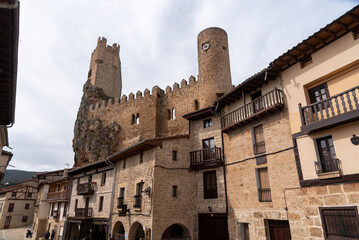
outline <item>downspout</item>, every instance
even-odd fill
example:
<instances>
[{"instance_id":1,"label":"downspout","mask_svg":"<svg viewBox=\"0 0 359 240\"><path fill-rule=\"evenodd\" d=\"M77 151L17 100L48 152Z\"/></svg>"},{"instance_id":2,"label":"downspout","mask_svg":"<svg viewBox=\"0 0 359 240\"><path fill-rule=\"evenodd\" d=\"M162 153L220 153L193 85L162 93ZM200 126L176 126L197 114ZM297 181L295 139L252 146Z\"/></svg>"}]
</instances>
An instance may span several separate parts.
<instances>
[{"instance_id":1,"label":"downspout","mask_svg":"<svg viewBox=\"0 0 359 240\"><path fill-rule=\"evenodd\" d=\"M109 225L108 229L107 238L110 238L110 236L112 232L112 219L113 213L114 197L115 187L116 177L117 169L117 165L113 163L108 159L106 159L105 162L107 165L115 167L114 168L114 173L112 187L111 197L110 210Z\"/></svg>"}]
</instances>

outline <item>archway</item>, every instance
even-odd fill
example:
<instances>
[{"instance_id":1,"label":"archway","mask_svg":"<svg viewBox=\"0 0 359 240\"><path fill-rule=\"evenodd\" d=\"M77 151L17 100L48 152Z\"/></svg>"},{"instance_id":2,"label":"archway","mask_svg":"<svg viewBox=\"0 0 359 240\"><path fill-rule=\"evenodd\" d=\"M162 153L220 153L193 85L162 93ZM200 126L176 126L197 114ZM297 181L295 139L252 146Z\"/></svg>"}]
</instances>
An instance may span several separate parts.
<instances>
[{"instance_id":1,"label":"archway","mask_svg":"<svg viewBox=\"0 0 359 240\"><path fill-rule=\"evenodd\" d=\"M185 240L190 240L191 238L191 236L187 228L184 226L180 224L174 224L170 226L164 231L164 232L161 239L164 240L166 240L176 238L176 239L179 238Z\"/></svg>"},{"instance_id":2,"label":"archway","mask_svg":"<svg viewBox=\"0 0 359 240\"><path fill-rule=\"evenodd\" d=\"M121 221L119 221L114 225L113 232L113 238L114 236L116 240L125 240L125 232L124 227Z\"/></svg>"},{"instance_id":3,"label":"archway","mask_svg":"<svg viewBox=\"0 0 359 240\"><path fill-rule=\"evenodd\" d=\"M143 228L143 227L140 222L137 222L133 223L130 229L129 234L129 238L127 239L132 240L140 240L141 238L145 238L145 234Z\"/></svg>"}]
</instances>

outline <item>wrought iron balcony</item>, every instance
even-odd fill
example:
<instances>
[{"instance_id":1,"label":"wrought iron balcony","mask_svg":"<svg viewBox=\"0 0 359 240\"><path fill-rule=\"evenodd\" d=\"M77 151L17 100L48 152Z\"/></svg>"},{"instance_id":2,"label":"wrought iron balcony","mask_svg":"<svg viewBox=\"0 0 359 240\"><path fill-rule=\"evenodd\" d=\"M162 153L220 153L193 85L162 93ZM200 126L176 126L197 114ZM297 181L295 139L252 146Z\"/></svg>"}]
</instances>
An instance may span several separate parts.
<instances>
[{"instance_id":1,"label":"wrought iron balcony","mask_svg":"<svg viewBox=\"0 0 359 240\"><path fill-rule=\"evenodd\" d=\"M87 183L78 184L77 187L77 194L80 195L90 195L94 193L94 184L93 184L89 182L85 182Z\"/></svg>"},{"instance_id":2,"label":"wrought iron balcony","mask_svg":"<svg viewBox=\"0 0 359 240\"><path fill-rule=\"evenodd\" d=\"M67 191L65 190L66 191L52 192L47 193L47 201L63 201L68 200L67 197Z\"/></svg>"},{"instance_id":3,"label":"wrought iron balcony","mask_svg":"<svg viewBox=\"0 0 359 240\"><path fill-rule=\"evenodd\" d=\"M340 164L340 162L338 158L333 158L335 159L323 160L319 161L321 162L315 162L315 166L317 174L329 173L333 172L337 172L341 171Z\"/></svg>"},{"instance_id":4,"label":"wrought iron balcony","mask_svg":"<svg viewBox=\"0 0 359 240\"><path fill-rule=\"evenodd\" d=\"M141 205L142 195L135 195L134 198L135 198L135 202L133 206L135 208L141 208Z\"/></svg>"},{"instance_id":5,"label":"wrought iron balcony","mask_svg":"<svg viewBox=\"0 0 359 240\"><path fill-rule=\"evenodd\" d=\"M221 119L222 130L225 132L229 131L247 123L258 117L268 113L274 111L284 108L284 99L283 92L276 88L275 89L260 97L235 110L229 113L222 116Z\"/></svg>"},{"instance_id":6,"label":"wrought iron balcony","mask_svg":"<svg viewBox=\"0 0 359 240\"><path fill-rule=\"evenodd\" d=\"M324 129L341 125L350 122L354 121L359 119L359 105L358 100L359 90L359 86L355 87L326 99L303 107L299 103L299 111L302 125L301 129L303 133L307 134L315 132Z\"/></svg>"},{"instance_id":7,"label":"wrought iron balcony","mask_svg":"<svg viewBox=\"0 0 359 240\"><path fill-rule=\"evenodd\" d=\"M257 190L259 191L258 192L259 202L270 202L272 201L271 194L271 189L269 188L261 188Z\"/></svg>"},{"instance_id":8,"label":"wrought iron balcony","mask_svg":"<svg viewBox=\"0 0 359 240\"><path fill-rule=\"evenodd\" d=\"M78 208L76 209L75 210L75 217L79 217L84 218L92 217L93 213L93 209L91 208Z\"/></svg>"},{"instance_id":9,"label":"wrought iron balcony","mask_svg":"<svg viewBox=\"0 0 359 240\"><path fill-rule=\"evenodd\" d=\"M198 170L206 168L217 167L222 165L223 164L221 154L221 148L215 147L213 148L209 148L190 152L190 168L193 170Z\"/></svg>"}]
</instances>

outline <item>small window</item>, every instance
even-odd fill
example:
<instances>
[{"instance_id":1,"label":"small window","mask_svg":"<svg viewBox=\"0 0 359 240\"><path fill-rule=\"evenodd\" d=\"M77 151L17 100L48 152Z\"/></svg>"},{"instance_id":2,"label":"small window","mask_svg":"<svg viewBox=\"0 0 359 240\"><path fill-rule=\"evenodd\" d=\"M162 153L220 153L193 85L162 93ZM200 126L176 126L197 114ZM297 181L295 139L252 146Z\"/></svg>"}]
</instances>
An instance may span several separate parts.
<instances>
[{"instance_id":1,"label":"small window","mask_svg":"<svg viewBox=\"0 0 359 240\"><path fill-rule=\"evenodd\" d=\"M172 160L175 161L177 160L177 152L178 151L174 150L172 152Z\"/></svg>"},{"instance_id":2,"label":"small window","mask_svg":"<svg viewBox=\"0 0 359 240\"><path fill-rule=\"evenodd\" d=\"M101 186L104 186L106 182L106 172L103 172L101 176Z\"/></svg>"},{"instance_id":3,"label":"small window","mask_svg":"<svg viewBox=\"0 0 359 240\"><path fill-rule=\"evenodd\" d=\"M139 158L140 156L139 160L139 164L143 163L143 153L140 153L140 154Z\"/></svg>"},{"instance_id":4,"label":"small window","mask_svg":"<svg viewBox=\"0 0 359 240\"><path fill-rule=\"evenodd\" d=\"M313 62L312 59L312 57L310 56L308 56L300 60L300 64L301 68L303 68L309 65Z\"/></svg>"},{"instance_id":5,"label":"small window","mask_svg":"<svg viewBox=\"0 0 359 240\"><path fill-rule=\"evenodd\" d=\"M13 212L15 203L10 203L8 208L8 212Z\"/></svg>"},{"instance_id":6,"label":"small window","mask_svg":"<svg viewBox=\"0 0 359 240\"><path fill-rule=\"evenodd\" d=\"M263 131L263 126L262 124L253 128L253 133L252 131L253 137L253 147L254 153L255 155L260 154L262 154L266 152L265 145L265 143Z\"/></svg>"},{"instance_id":7,"label":"small window","mask_svg":"<svg viewBox=\"0 0 359 240\"><path fill-rule=\"evenodd\" d=\"M23 216L22 218L22 222L27 222L28 216Z\"/></svg>"},{"instance_id":8,"label":"small window","mask_svg":"<svg viewBox=\"0 0 359 240\"><path fill-rule=\"evenodd\" d=\"M168 108L167 115L167 119L170 120L172 116L171 114L171 110L169 109Z\"/></svg>"},{"instance_id":9,"label":"small window","mask_svg":"<svg viewBox=\"0 0 359 240\"><path fill-rule=\"evenodd\" d=\"M216 176L216 172L215 170L213 171L203 172L203 183L204 195L204 199L210 199L217 198L217 183Z\"/></svg>"},{"instance_id":10,"label":"small window","mask_svg":"<svg viewBox=\"0 0 359 240\"><path fill-rule=\"evenodd\" d=\"M174 185L172 187L172 197L177 197L178 195L178 186Z\"/></svg>"},{"instance_id":11,"label":"small window","mask_svg":"<svg viewBox=\"0 0 359 240\"><path fill-rule=\"evenodd\" d=\"M61 185L58 185L58 187L57 191L60 191L61 189Z\"/></svg>"},{"instance_id":12,"label":"small window","mask_svg":"<svg viewBox=\"0 0 359 240\"><path fill-rule=\"evenodd\" d=\"M240 223L240 234L241 238L239 239L244 240L250 240L249 235L249 224L247 223Z\"/></svg>"},{"instance_id":13,"label":"small window","mask_svg":"<svg viewBox=\"0 0 359 240\"><path fill-rule=\"evenodd\" d=\"M176 112L175 108L172 108L172 119L175 119L175 112Z\"/></svg>"},{"instance_id":14,"label":"small window","mask_svg":"<svg viewBox=\"0 0 359 240\"><path fill-rule=\"evenodd\" d=\"M195 100L194 103L195 110L198 110L199 108L199 104L198 100Z\"/></svg>"},{"instance_id":15,"label":"small window","mask_svg":"<svg viewBox=\"0 0 359 240\"><path fill-rule=\"evenodd\" d=\"M78 199L76 199L75 202L75 210L78 209Z\"/></svg>"},{"instance_id":16,"label":"small window","mask_svg":"<svg viewBox=\"0 0 359 240\"><path fill-rule=\"evenodd\" d=\"M27 196L29 198L33 197L32 196L32 193L28 193Z\"/></svg>"},{"instance_id":17,"label":"small window","mask_svg":"<svg viewBox=\"0 0 359 240\"><path fill-rule=\"evenodd\" d=\"M258 196L259 202L270 202L272 201L271 196L270 181L269 183L268 169L266 168L259 168L261 169L256 169L257 181L258 192Z\"/></svg>"},{"instance_id":18,"label":"small window","mask_svg":"<svg viewBox=\"0 0 359 240\"><path fill-rule=\"evenodd\" d=\"M122 168L125 169L126 167L126 159L123 160L123 164Z\"/></svg>"},{"instance_id":19,"label":"small window","mask_svg":"<svg viewBox=\"0 0 359 240\"><path fill-rule=\"evenodd\" d=\"M102 212L103 210L103 206L104 196L100 196L99 203L99 212Z\"/></svg>"},{"instance_id":20,"label":"small window","mask_svg":"<svg viewBox=\"0 0 359 240\"><path fill-rule=\"evenodd\" d=\"M124 202L125 188L120 188L118 202L118 208L123 208Z\"/></svg>"},{"instance_id":21,"label":"small window","mask_svg":"<svg viewBox=\"0 0 359 240\"><path fill-rule=\"evenodd\" d=\"M356 206L353 207L338 207L334 208L328 207L319 207L323 227L323 231L325 239L359 239L359 224L358 211Z\"/></svg>"},{"instance_id":22,"label":"small window","mask_svg":"<svg viewBox=\"0 0 359 240\"><path fill-rule=\"evenodd\" d=\"M29 209L30 205L28 202L26 205L25 203L25 209Z\"/></svg>"},{"instance_id":23,"label":"small window","mask_svg":"<svg viewBox=\"0 0 359 240\"><path fill-rule=\"evenodd\" d=\"M140 122L139 113L137 113L136 118L136 124L139 124Z\"/></svg>"},{"instance_id":24,"label":"small window","mask_svg":"<svg viewBox=\"0 0 359 240\"><path fill-rule=\"evenodd\" d=\"M327 88L327 83L322 83L324 84L321 84L308 90L309 96L310 97L310 101L312 104L315 103L325 100L330 97L329 95L328 86Z\"/></svg>"},{"instance_id":25,"label":"small window","mask_svg":"<svg viewBox=\"0 0 359 240\"><path fill-rule=\"evenodd\" d=\"M204 120L203 124L203 128L207 128L212 126L212 122L211 119L208 119Z\"/></svg>"},{"instance_id":26,"label":"small window","mask_svg":"<svg viewBox=\"0 0 359 240\"><path fill-rule=\"evenodd\" d=\"M131 123L131 125L134 125L136 122L136 118L134 114L132 114Z\"/></svg>"},{"instance_id":27,"label":"small window","mask_svg":"<svg viewBox=\"0 0 359 240\"><path fill-rule=\"evenodd\" d=\"M17 193L16 192L12 192L12 197L16 197Z\"/></svg>"}]
</instances>

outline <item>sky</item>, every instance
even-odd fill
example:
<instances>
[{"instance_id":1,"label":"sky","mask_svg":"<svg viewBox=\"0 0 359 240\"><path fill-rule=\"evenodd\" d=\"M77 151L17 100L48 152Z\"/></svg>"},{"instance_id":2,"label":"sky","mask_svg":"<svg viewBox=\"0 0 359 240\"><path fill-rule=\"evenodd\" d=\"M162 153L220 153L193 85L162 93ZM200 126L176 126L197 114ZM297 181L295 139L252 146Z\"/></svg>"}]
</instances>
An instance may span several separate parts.
<instances>
[{"instance_id":1,"label":"sky","mask_svg":"<svg viewBox=\"0 0 359 240\"><path fill-rule=\"evenodd\" d=\"M198 74L197 57L197 34L207 27L221 27L228 33L232 83L237 85L252 75L268 66L270 62L358 4L359 0L220 0L145 0L60 0L56 1L42 0L22 0L20 6L19 54L15 122L14 126L9 129L9 143L14 155L10 163L13 167L7 168L31 171L50 171L74 165L74 157L72 142L74 125L82 94L82 88L87 79L91 54L96 46L98 36L106 37L108 45L119 43L122 72L122 94L128 95L157 85L164 90L168 84L171 88L174 83Z\"/></svg>"}]
</instances>

